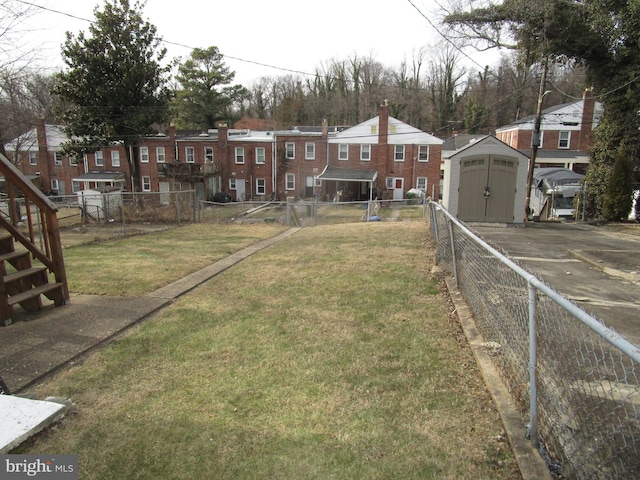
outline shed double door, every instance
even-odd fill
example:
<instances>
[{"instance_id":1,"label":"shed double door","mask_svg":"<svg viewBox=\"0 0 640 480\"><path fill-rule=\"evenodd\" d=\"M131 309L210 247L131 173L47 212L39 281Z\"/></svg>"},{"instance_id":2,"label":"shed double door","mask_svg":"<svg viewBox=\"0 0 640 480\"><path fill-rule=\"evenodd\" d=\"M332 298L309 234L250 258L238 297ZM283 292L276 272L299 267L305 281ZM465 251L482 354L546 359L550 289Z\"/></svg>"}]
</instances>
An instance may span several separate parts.
<instances>
[{"instance_id":1,"label":"shed double door","mask_svg":"<svg viewBox=\"0 0 640 480\"><path fill-rule=\"evenodd\" d=\"M464 221L491 222L514 222L514 207L516 187L516 177L518 162L516 158L491 155L463 158L461 165L458 218Z\"/></svg>"}]
</instances>

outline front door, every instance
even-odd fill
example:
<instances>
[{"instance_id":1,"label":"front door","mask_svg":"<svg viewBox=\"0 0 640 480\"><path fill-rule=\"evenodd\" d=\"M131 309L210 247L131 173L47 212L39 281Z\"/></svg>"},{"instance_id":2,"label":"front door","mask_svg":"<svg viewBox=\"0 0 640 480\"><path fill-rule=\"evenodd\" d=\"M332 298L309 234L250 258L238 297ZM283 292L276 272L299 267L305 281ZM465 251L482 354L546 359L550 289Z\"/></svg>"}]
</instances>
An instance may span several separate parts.
<instances>
[{"instance_id":1,"label":"front door","mask_svg":"<svg viewBox=\"0 0 640 480\"><path fill-rule=\"evenodd\" d=\"M237 179L236 182L236 200L239 201L244 201L246 200L245 195L245 183L244 179Z\"/></svg>"},{"instance_id":2,"label":"front door","mask_svg":"<svg viewBox=\"0 0 640 480\"><path fill-rule=\"evenodd\" d=\"M314 191L315 176L306 176L305 179L305 198L309 198L313 197Z\"/></svg>"},{"instance_id":3,"label":"front door","mask_svg":"<svg viewBox=\"0 0 640 480\"><path fill-rule=\"evenodd\" d=\"M404 197L404 178L398 177L397 177L393 179L393 200L402 200Z\"/></svg>"}]
</instances>

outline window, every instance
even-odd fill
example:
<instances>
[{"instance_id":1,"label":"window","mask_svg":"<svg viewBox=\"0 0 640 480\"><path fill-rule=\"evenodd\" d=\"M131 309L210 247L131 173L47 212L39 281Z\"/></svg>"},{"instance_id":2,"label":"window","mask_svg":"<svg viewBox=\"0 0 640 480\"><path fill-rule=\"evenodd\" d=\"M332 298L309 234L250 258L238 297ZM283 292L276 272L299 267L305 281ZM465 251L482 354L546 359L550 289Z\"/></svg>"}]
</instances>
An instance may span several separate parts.
<instances>
[{"instance_id":1,"label":"window","mask_svg":"<svg viewBox=\"0 0 640 480\"><path fill-rule=\"evenodd\" d=\"M417 177L416 186L416 188L424 192L426 192L427 184L427 177Z\"/></svg>"},{"instance_id":2,"label":"window","mask_svg":"<svg viewBox=\"0 0 640 480\"><path fill-rule=\"evenodd\" d=\"M55 152L54 165L57 166L61 166L62 164L62 153L60 152Z\"/></svg>"},{"instance_id":3,"label":"window","mask_svg":"<svg viewBox=\"0 0 640 480\"><path fill-rule=\"evenodd\" d=\"M95 153L95 165L96 167L100 167L104 166L104 162L103 153L102 151L98 151L96 152Z\"/></svg>"},{"instance_id":4,"label":"window","mask_svg":"<svg viewBox=\"0 0 640 480\"><path fill-rule=\"evenodd\" d=\"M194 163L195 161L195 154L194 147L185 147L185 154L186 162L189 163Z\"/></svg>"},{"instance_id":5,"label":"window","mask_svg":"<svg viewBox=\"0 0 640 480\"><path fill-rule=\"evenodd\" d=\"M376 135L377 133L377 125L371 125L370 132L372 135Z\"/></svg>"},{"instance_id":6,"label":"window","mask_svg":"<svg viewBox=\"0 0 640 480\"><path fill-rule=\"evenodd\" d=\"M243 164L245 163L244 156L244 147L236 147L235 150L235 163L238 164Z\"/></svg>"},{"instance_id":7,"label":"window","mask_svg":"<svg viewBox=\"0 0 640 480\"><path fill-rule=\"evenodd\" d=\"M286 175L285 182L285 189L288 190L295 190L295 175L291 173L287 173Z\"/></svg>"},{"instance_id":8,"label":"window","mask_svg":"<svg viewBox=\"0 0 640 480\"><path fill-rule=\"evenodd\" d=\"M229 178L229 189L232 190L236 190L236 180L235 178L231 178L230 180Z\"/></svg>"},{"instance_id":9,"label":"window","mask_svg":"<svg viewBox=\"0 0 640 480\"><path fill-rule=\"evenodd\" d=\"M338 159L341 160L348 160L348 144L339 144L338 149Z\"/></svg>"},{"instance_id":10,"label":"window","mask_svg":"<svg viewBox=\"0 0 640 480\"><path fill-rule=\"evenodd\" d=\"M142 163L149 163L149 152L148 147L140 147L139 151L140 161Z\"/></svg>"},{"instance_id":11,"label":"window","mask_svg":"<svg viewBox=\"0 0 640 480\"><path fill-rule=\"evenodd\" d=\"M396 124L393 124L389 125L389 133L392 134L396 134L397 132L397 126Z\"/></svg>"},{"instance_id":12,"label":"window","mask_svg":"<svg viewBox=\"0 0 640 480\"><path fill-rule=\"evenodd\" d=\"M78 181L73 180L72 183L72 192L75 193L81 190L81 183Z\"/></svg>"},{"instance_id":13,"label":"window","mask_svg":"<svg viewBox=\"0 0 640 480\"><path fill-rule=\"evenodd\" d=\"M315 158L315 143L306 143L305 146L305 159L308 160L314 160Z\"/></svg>"},{"instance_id":14,"label":"window","mask_svg":"<svg viewBox=\"0 0 640 480\"><path fill-rule=\"evenodd\" d=\"M427 145L420 145L418 149L418 161L421 162L428 162L429 160L429 146Z\"/></svg>"},{"instance_id":15,"label":"window","mask_svg":"<svg viewBox=\"0 0 640 480\"><path fill-rule=\"evenodd\" d=\"M543 144L543 133L541 130L538 134L537 139L535 132L533 133L532 140L532 146L537 146L538 148L542 148Z\"/></svg>"},{"instance_id":16,"label":"window","mask_svg":"<svg viewBox=\"0 0 640 480\"><path fill-rule=\"evenodd\" d=\"M265 164L266 159L265 148L263 147L257 147L255 152L256 164Z\"/></svg>"},{"instance_id":17,"label":"window","mask_svg":"<svg viewBox=\"0 0 640 480\"><path fill-rule=\"evenodd\" d=\"M370 153L371 145L367 144L362 144L360 147L360 160L363 161L370 161L371 157L370 158Z\"/></svg>"},{"instance_id":18,"label":"window","mask_svg":"<svg viewBox=\"0 0 640 480\"><path fill-rule=\"evenodd\" d=\"M262 178L258 178L257 180L256 178L256 194L259 195L264 195L266 192L266 180Z\"/></svg>"},{"instance_id":19,"label":"window","mask_svg":"<svg viewBox=\"0 0 640 480\"><path fill-rule=\"evenodd\" d=\"M57 192L59 189L59 183L57 179L51 179L51 188L52 190Z\"/></svg>"},{"instance_id":20,"label":"window","mask_svg":"<svg viewBox=\"0 0 640 480\"><path fill-rule=\"evenodd\" d=\"M213 147L204 147L204 153L205 163L212 163L214 160L214 154Z\"/></svg>"},{"instance_id":21,"label":"window","mask_svg":"<svg viewBox=\"0 0 640 480\"><path fill-rule=\"evenodd\" d=\"M386 177L386 181L385 186L386 184L386 189L390 190L393 189L394 183L394 178L392 177Z\"/></svg>"},{"instance_id":22,"label":"window","mask_svg":"<svg viewBox=\"0 0 640 480\"><path fill-rule=\"evenodd\" d=\"M285 142L285 157L288 159L294 159L295 157L295 144L291 142L287 142L286 144Z\"/></svg>"},{"instance_id":23,"label":"window","mask_svg":"<svg viewBox=\"0 0 640 480\"><path fill-rule=\"evenodd\" d=\"M142 176L141 182L142 180L142 191L151 191L151 177L149 176Z\"/></svg>"},{"instance_id":24,"label":"window","mask_svg":"<svg viewBox=\"0 0 640 480\"><path fill-rule=\"evenodd\" d=\"M78 161L77 157L75 155L71 155L70 157L69 155L69 165L72 166L77 166L79 162Z\"/></svg>"},{"instance_id":25,"label":"window","mask_svg":"<svg viewBox=\"0 0 640 480\"><path fill-rule=\"evenodd\" d=\"M395 161L402 162L405 160L405 146L403 145L396 145L395 148L395 155L394 157Z\"/></svg>"},{"instance_id":26,"label":"window","mask_svg":"<svg viewBox=\"0 0 640 480\"><path fill-rule=\"evenodd\" d=\"M111 154L111 163L113 167L120 167L120 155L119 151L112 151Z\"/></svg>"},{"instance_id":27,"label":"window","mask_svg":"<svg viewBox=\"0 0 640 480\"><path fill-rule=\"evenodd\" d=\"M159 163L165 163L165 147L156 147L156 162Z\"/></svg>"},{"instance_id":28,"label":"window","mask_svg":"<svg viewBox=\"0 0 640 480\"><path fill-rule=\"evenodd\" d=\"M35 152L29 152L29 164L32 165L37 165L37 153Z\"/></svg>"},{"instance_id":29,"label":"window","mask_svg":"<svg viewBox=\"0 0 640 480\"><path fill-rule=\"evenodd\" d=\"M570 131L560 131L559 134L558 148L561 149L568 149L570 146Z\"/></svg>"}]
</instances>

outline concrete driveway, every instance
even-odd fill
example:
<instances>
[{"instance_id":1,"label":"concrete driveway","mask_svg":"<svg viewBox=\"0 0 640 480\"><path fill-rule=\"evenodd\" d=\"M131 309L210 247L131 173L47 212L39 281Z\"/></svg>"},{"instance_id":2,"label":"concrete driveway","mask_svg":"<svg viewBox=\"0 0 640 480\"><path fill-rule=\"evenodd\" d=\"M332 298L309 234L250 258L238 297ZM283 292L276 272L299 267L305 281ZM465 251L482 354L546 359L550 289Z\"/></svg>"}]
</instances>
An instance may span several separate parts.
<instances>
[{"instance_id":1,"label":"concrete driveway","mask_svg":"<svg viewBox=\"0 0 640 480\"><path fill-rule=\"evenodd\" d=\"M583 224L538 222L528 223L523 227L511 227L475 224L469 227L488 243L499 247L540 279L636 345L640 345L640 236L609 232L602 228Z\"/></svg>"}]
</instances>

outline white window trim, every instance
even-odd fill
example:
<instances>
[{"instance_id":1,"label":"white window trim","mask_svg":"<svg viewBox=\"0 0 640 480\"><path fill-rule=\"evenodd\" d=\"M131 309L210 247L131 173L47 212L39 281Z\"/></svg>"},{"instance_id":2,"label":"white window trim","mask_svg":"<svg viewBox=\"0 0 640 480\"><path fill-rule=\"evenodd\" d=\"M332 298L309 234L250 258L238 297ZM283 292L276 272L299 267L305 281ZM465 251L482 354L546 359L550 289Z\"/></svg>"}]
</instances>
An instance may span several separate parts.
<instances>
[{"instance_id":1,"label":"white window trim","mask_svg":"<svg viewBox=\"0 0 640 480\"><path fill-rule=\"evenodd\" d=\"M315 160L315 143L311 142L307 142L306 144L305 142L305 160ZM311 148L311 153L310 150L310 146Z\"/></svg>"},{"instance_id":2,"label":"white window trim","mask_svg":"<svg viewBox=\"0 0 640 480\"><path fill-rule=\"evenodd\" d=\"M428 177L422 176L416 178L416 189L419 189L426 193L426 191L428 184ZM424 189L423 189L419 186L421 178L422 179L424 179Z\"/></svg>"},{"instance_id":3,"label":"white window trim","mask_svg":"<svg viewBox=\"0 0 640 480\"><path fill-rule=\"evenodd\" d=\"M345 161L347 161L349 156L349 144L344 144L340 143L342 144L338 144L338 160Z\"/></svg>"},{"instance_id":4,"label":"white window trim","mask_svg":"<svg viewBox=\"0 0 640 480\"><path fill-rule=\"evenodd\" d=\"M29 152L29 164L32 165L37 165L37 152Z\"/></svg>"},{"instance_id":5,"label":"white window trim","mask_svg":"<svg viewBox=\"0 0 640 480\"><path fill-rule=\"evenodd\" d=\"M120 167L120 152L116 150L112 150L114 151L111 151L111 161L112 167Z\"/></svg>"},{"instance_id":6,"label":"white window trim","mask_svg":"<svg viewBox=\"0 0 640 480\"><path fill-rule=\"evenodd\" d=\"M94 155L95 166L98 167L103 167L104 165L104 156L102 151L96 151Z\"/></svg>"},{"instance_id":7,"label":"white window trim","mask_svg":"<svg viewBox=\"0 0 640 480\"><path fill-rule=\"evenodd\" d=\"M229 190L235 191L236 189L236 178L230 178L229 181Z\"/></svg>"},{"instance_id":8,"label":"white window trim","mask_svg":"<svg viewBox=\"0 0 640 480\"><path fill-rule=\"evenodd\" d=\"M191 146L187 146L186 148L185 146L185 162L188 163L195 163L195 148Z\"/></svg>"},{"instance_id":9,"label":"white window trim","mask_svg":"<svg viewBox=\"0 0 640 480\"><path fill-rule=\"evenodd\" d=\"M265 195L266 193L266 179L262 178L257 178L256 181L256 194L259 195ZM262 186L259 186L261 182Z\"/></svg>"},{"instance_id":10,"label":"white window trim","mask_svg":"<svg viewBox=\"0 0 640 480\"><path fill-rule=\"evenodd\" d=\"M166 159L166 156L165 147L161 146L163 147L156 147L156 162L159 163L165 163Z\"/></svg>"},{"instance_id":11,"label":"white window trim","mask_svg":"<svg viewBox=\"0 0 640 480\"><path fill-rule=\"evenodd\" d=\"M394 150L394 161L397 162L404 162L405 160L405 145L395 145ZM401 159L397 158L398 156L397 154L399 153L397 149L401 148L402 157Z\"/></svg>"},{"instance_id":12,"label":"white window trim","mask_svg":"<svg viewBox=\"0 0 640 480\"><path fill-rule=\"evenodd\" d=\"M51 179L51 189L55 191L58 191L59 189L59 183L58 179Z\"/></svg>"},{"instance_id":13,"label":"white window trim","mask_svg":"<svg viewBox=\"0 0 640 480\"><path fill-rule=\"evenodd\" d=\"M61 166L62 164L62 153L60 152L54 152L54 165L57 166Z\"/></svg>"},{"instance_id":14,"label":"white window trim","mask_svg":"<svg viewBox=\"0 0 640 480\"><path fill-rule=\"evenodd\" d=\"M558 136L558 149L569 149L571 144L571 131L559 131ZM566 146L561 146L562 136L563 133L567 134L567 138L566 139L567 143Z\"/></svg>"},{"instance_id":15,"label":"white window trim","mask_svg":"<svg viewBox=\"0 0 640 480\"><path fill-rule=\"evenodd\" d=\"M419 162L428 163L429 161L430 153L430 149L429 145L419 145L418 148L418 160ZM421 148L426 148L426 159L422 159L420 155L420 152Z\"/></svg>"},{"instance_id":16,"label":"white window trim","mask_svg":"<svg viewBox=\"0 0 640 480\"><path fill-rule=\"evenodd\" d=\"M140 147L139 148L140 163L149 163L149 151L148 147L144 146Z\"/></svg>"},{"instance_id":17,"label":"white window trim","mask_svg":"<svg viewBox=\"0 0 640 480\"><path fill-rule=\"evenodd\" d=\"M151 177L149 176L142 176L141 181L142 187L142 191L151 191Z\"/></svg>"},{"instance_id":18,"label":"white window trim","mask_svg":"<svg viewBox=\"0 0 640 480\"><path fill-rule=\"evenodd\" d=\"M285 180L285 190L290 191L296 190L295 189L295 174L291 173L286 173ZM289 186L289 179L293 180L291 181L292 186Z\"/></svg>"},{"instance_id":19,"label":"white window trim","mask_svg":"<svg viewBox=\"0 0 640 480\"><path fill-rule=\"evenodd\" d=\"M361 144L360 147L360 160L363 161L371 161L371 145L367 144ZM363 156L365 149L366 146L367 158L364 158L364 154Z\"/></svg>"},{"instance_id":20,"label":"white window trim","mask_svg":"<svg viewBox=\"0 0 640 480\"><path fill-rule=\"evenodd\" d=\"M295 159L295 143L293 142L285 142L285 158L290 159Z\"/></svg>"},{"instance_id":21,"label":"white window trim","mask_svg":"<svg viewBox=\"0 0 640 480\"><path fill-rule=\"evenodd\" d=\"M213 147L204 147L203 150L204 157L205 163L213 163L214 159L214 151Z\"/></svg>"},{"instance_id":22,"label":"white window trim","mask_svg":"<svg viewBox=\"0 0 640 480\"><path fill-rule=\"evenodd\" d=\"M255 153L256 157L256 164L265 164L266 162L266 151L265 147L256 147ZM261 154L262 159L260 162L260 157L259 152L261 151L263 153Z\"/></svg>"},{"instance_id":23,"label":"white window trim","mask_svg":"<svg viewBox=\"0 0 640 480\"><path fill-rule=\"evenodd\" d=\"M245 162L245 154L244 147L235 147L234 152L234 160L236 164L244 164ZM241 152L241 155L242 161L238 161L239 156L238 153Z\"/></svg>"}]
</instances>

